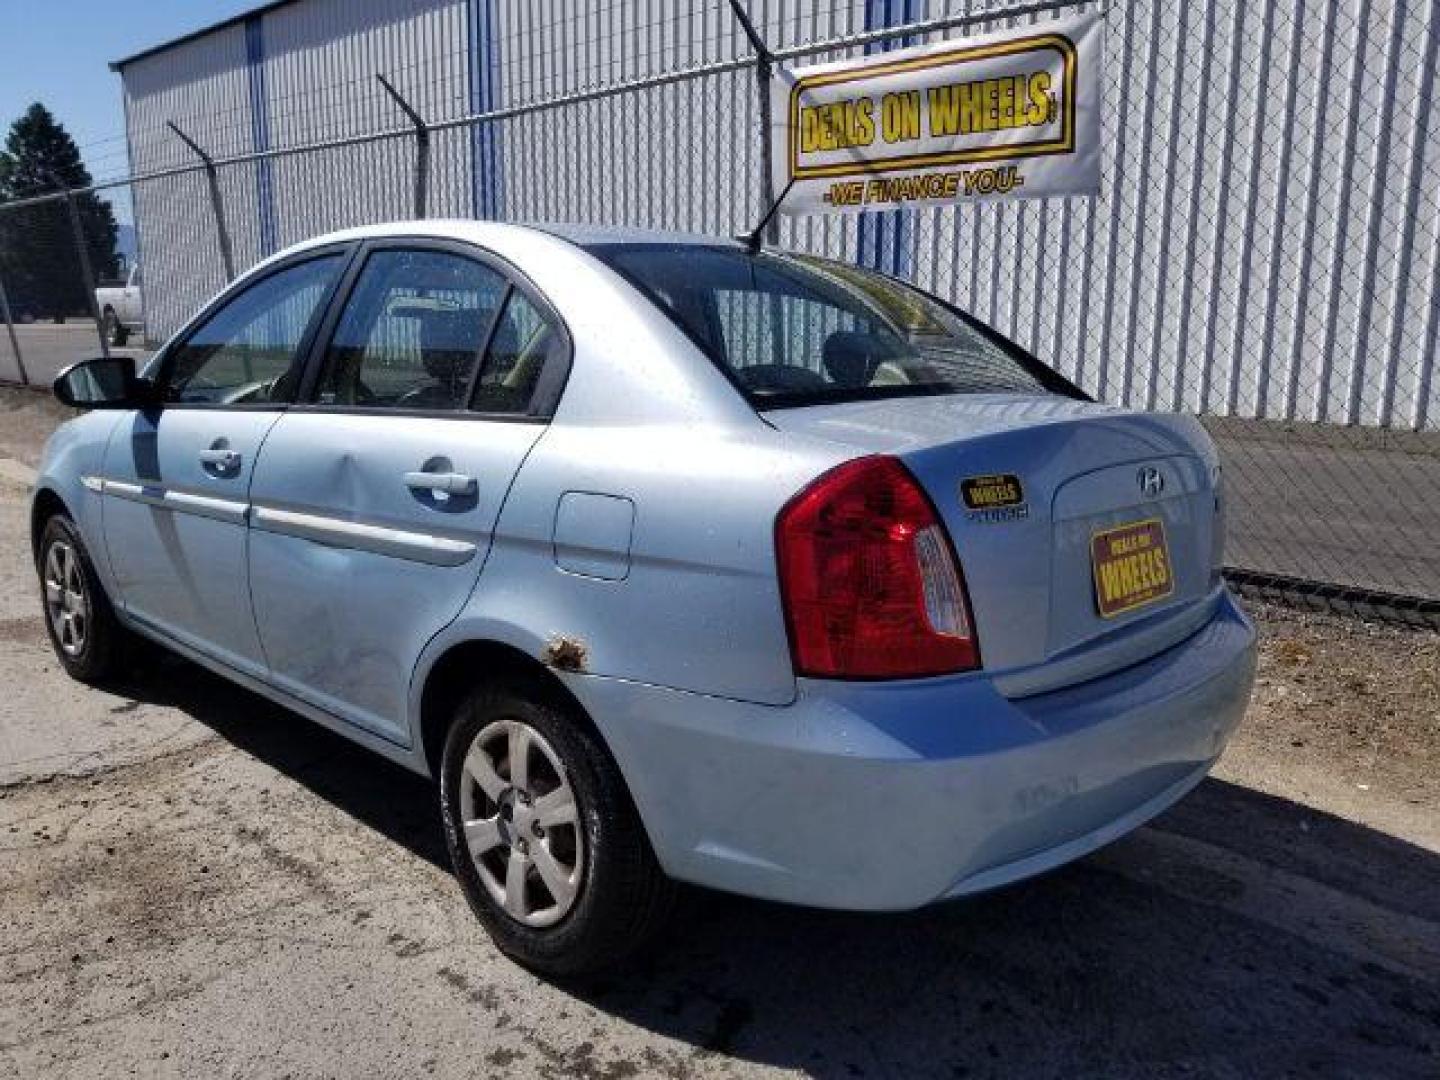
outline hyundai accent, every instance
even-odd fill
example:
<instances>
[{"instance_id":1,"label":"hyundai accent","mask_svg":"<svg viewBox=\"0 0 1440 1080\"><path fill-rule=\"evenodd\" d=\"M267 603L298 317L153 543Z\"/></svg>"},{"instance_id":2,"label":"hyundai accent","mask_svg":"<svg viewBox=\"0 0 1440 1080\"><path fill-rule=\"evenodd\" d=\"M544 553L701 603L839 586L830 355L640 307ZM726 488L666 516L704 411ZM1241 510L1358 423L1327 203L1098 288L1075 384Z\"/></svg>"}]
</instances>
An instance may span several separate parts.
<instances>
[{"instance_id":1,"label":"hyundai accent","mask_svg":"<svg viewBox=\"0 0 1440 1080\"><path fill-rule=\"evenodd\" d=\"M1000 886L1080 857L1159 814L1202 780L1245 711L1254 674L1255 634L1221 579L1224 508L1220 462L1197 420L1099 405L1048 366L964 312L904 282L839 262L708 237L435 220L363 228L308 241L263 262L207 305L139 371L124 357L83 361L56 380L61 401L88 409L50 439L33 498L33 539L49 632L72 676L97 683L124 671L135 639L153 641L435 780L446 838L464 894L501 949L540 971L572 974L616 961L654 934L682 881L786 902L854 910L903 910Z\"/></svg>"}]
</instances>

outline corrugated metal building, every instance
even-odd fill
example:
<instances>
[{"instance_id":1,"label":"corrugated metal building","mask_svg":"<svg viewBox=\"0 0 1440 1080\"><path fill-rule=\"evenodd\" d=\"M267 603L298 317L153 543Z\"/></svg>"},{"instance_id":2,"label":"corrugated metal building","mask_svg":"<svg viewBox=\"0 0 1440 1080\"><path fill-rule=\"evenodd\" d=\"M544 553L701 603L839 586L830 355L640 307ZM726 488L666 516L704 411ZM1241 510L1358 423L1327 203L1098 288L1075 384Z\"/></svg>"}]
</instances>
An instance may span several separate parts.
<instances>
[{"instance_id":1,"label":"corrugated metal building","mask_svg":"<svg viewBox=\"0 0 1440 1080\"><path fill-rule=\"evenodd\" d=\"M1108 5L1104 191L1098 199L1053 199L849 218L786 219L782 239L912 277L975 311L1107 399L1186 411L1412 428L1440 428L1440 385L1433 379L1440 322L1440 123L1431 107L1440 52L1440 9L1425 0L1199 0L1182 4L1118 0ZM751 51L724 0L286 0L121 62L133 171L144 174L195 160L166 125L171 120L216 158L403 127L404 116L375 79L382 73L431 124L687 68L703 73L661 86L434 132L430 215L619 222L730 233L757 217L759 141L752 70L702 70ZM410 215L415 146L403 137L223 167L219 176L238 269L293 241L344 225ZM194 173L136 185L134 197L152 338L167 335L223 278L203 176ZM1005 16L1020 0L752 0L748 5L773 49L969 10L994 12L988 30L1023 20Z\"/></svg>"}]
</instances>

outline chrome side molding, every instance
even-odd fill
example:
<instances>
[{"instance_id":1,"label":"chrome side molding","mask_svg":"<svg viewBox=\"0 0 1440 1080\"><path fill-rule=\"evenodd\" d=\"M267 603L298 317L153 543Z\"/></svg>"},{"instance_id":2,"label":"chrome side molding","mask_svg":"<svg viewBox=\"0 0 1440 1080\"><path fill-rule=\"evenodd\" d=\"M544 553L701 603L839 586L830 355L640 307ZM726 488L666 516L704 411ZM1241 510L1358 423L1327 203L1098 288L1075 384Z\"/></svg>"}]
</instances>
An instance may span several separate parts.
<instances>
[{"instance_id":1,"label":"chrome side molding","mask_svg":"<svg viewBox=\"0 0 1440 1080\"><path fill-rule=\"evenodd\" d=\"M292 536L328 546L370 552L396 558L440 566L461 566L476 555L477 545L468 541L424 532L401 529L328 516L260 506L174 488L88 476L81 479L86 489L118 498L176 512L192 514L242 526L248 522L254 528L281 535Z\"/></svg>"},{"instance_id":2,"label":"chrome side molding","mask_svg":"<svg viewBox=\"0 0 1440 1080\"><path fill-rule=\"evenodd\" d=\"M244 524L248 509L247 503L172 488L99 478L97 488L90 488L126 500L206 517L234 524Z\"/></svg>"},{"instance_id":3,"label":"chrome side molding","mask_svg":"<svg viewBox=\"0 0 1440 1080\"><path fill-rule=\"evenodd\" d=\"M359 550L440 566L459 566L473 558L477 550L476 544L442 536L275 508L252 506L250 518L254 527L264 531L297 537L330 546Z\"/></svg>"}]
</instances>

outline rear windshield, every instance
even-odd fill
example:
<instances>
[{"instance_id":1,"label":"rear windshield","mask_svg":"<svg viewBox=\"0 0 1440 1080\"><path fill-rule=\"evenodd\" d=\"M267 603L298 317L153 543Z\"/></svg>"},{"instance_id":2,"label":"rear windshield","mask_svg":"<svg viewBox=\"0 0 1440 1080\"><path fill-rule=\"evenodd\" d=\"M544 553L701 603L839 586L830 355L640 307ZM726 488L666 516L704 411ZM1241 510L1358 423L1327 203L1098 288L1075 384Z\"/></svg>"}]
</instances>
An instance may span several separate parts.
<instances>
[{"instance_id":1,"label":"rear windshield","mask_svg":"<svg viewBox=\"0 0 1440 1080\"><path fill-rule=\"evenodd\" d=\"M612 243L587 248L634 284L664 311L762 408L913 394L945 394L1074 392L1063 379L932 297L895 280L850 265L809 256L696 245Z\"/></svg>"}]
</instances>

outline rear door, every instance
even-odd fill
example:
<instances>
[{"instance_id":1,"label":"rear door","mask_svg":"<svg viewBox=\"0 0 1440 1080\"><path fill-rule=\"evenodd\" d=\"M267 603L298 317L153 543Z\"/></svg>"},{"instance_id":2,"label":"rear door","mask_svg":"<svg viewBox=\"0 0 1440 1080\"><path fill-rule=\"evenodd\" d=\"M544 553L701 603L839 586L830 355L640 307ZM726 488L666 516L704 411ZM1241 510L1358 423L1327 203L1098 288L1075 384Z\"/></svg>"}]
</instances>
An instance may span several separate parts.
<instances>
[{"instance_id":1,"label":"rear door","mask_svg":"<svg viewBox=\"0 0 1440 1080\"><path fill-rule=\"evenodd\" d=\"M131 617L243 671L261 675L265 667L251 611L245 572L247 496L260 447L293 393L298 377L298 361L350 253L348 248L316 251L272 268L226 297L164 356L158 374L159 406L129 414L117 427L107 449L104 475L96 479L104 497L104 535L121 602Z\"/></svg>"},{"instance_id":2,"label":"rear door","mask_svg":"<svg viewBox=\"0 0 1440 1080\"><path fill-rule=\"evenodd\" d=\"M411 673L424 644L458 614L484 563L503 501L521 463L542 432L568 361L568 343L558 319L538 295L503 265L468 246L389 242L364 249L324 332L301 402L278 422L268 438L253 481L250 580L256 620L273 682L306 701L397 742L407 742L406 709Z\"/></svg>"}]
</instances>

